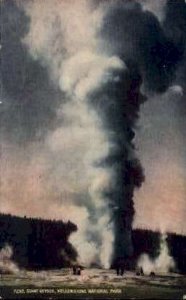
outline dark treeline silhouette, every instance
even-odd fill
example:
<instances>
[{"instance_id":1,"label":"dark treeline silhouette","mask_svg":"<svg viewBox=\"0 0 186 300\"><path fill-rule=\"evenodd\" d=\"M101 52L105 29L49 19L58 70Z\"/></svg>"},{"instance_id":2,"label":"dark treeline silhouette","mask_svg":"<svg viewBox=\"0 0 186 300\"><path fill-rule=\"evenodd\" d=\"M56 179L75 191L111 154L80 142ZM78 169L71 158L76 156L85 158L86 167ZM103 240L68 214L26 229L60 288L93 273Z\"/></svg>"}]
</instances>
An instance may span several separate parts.
<instances>
[{"instance_id":1,"label":"dark treeline silhouette","mask_svg":"<svg viewBox=\"0 0 186 300\"><path fill-rule=\"evenodd\" d=\"M169 234L167 240L171 256L173 256L175 260L178 270L182 273L186 274L186 236L179 235L175 234Z\"/></svg>"},{"instance_id":2,"label":"dark treeline silhouette","mask_svg":"<svg viewBox=\"0 0 186 300\"><path fill-rule=\"evenodd\" d=\"M68 241L69 235L73 232L77 230L77 226L69 221L65 223L61 221L28 218L24 217L25 218L4 214L0 214L0 249L6 244L9 244L13 249L13 259L17 262L20 267L31 269L41 269L60 268L69 265L71 260L75 260L78 255L72 245Z\"/></svg>"},{"instance_id":3,"label":"dark treeline silhouette","mask_svg":"<svg viewBox=\"0 0 186 300\"><path fill-rule=\"evenodd\" d=\"M6 243L13 247L14 254L13 259L17 262L19 266L24 268L38 270L42 269L59 268L65 267L70 265L71 261L75 261L77 257L77 252L68 241L68 239L71 233L77 230L77 226L70 221L66 223L61 221L37 219L35 218L25 218L4 214L0 214L0 248L2 248ZM137 260L142 253L147 253L152 259L158 256L160 250L159 246L161 237L159 232L154 232L150 230L136 229L132 231L133 252L133 256L128 259L126 259L125 264L126 269L131 269L135 268ZM174 259L176 263L178 271L182 273L186 273L186 236L169 233L167 239L170 254Z\"/></svg>"},{"instance_id":4,"label":"dark treeline silhouette","mask_svg":"<svg viewBox=\"0 0 186 300\"><path fill-rule=\"evenodd\" d=\"M150 230L136 229L132 229L132 234L133 254L133 255L129 257L130 258L125 257L125 269L127 269L131 270L135 268L136 268L137 263L139 256L143 253L147 253L152 259L158 256L159 252L160 239L160 235L159 232L155 232ZM119 260L120 262L120 256L118 259L113 261L112 266L113 268L117 268L118 262ZM185 240L185 245L186 243L186 238Z\"/></svg>"},{"instance_id":5,"label":"dark treeline silhouette","mask_svg":"<svg viewBox=\"0 0 186 300\"><path fill-rule=\"evenodd\" d=\"M132 239L134 251L133 258L135 260L137 260L139 256L143 253L148 253L148 254L152 259L156 257L159 253L160 237L160 233L149 230L139 229L134 229L132 232Z\"/></svg>"},{"instance_id":6,"label":"dark treeline silhouette","mask_svg":"<svg viewBox=\"0 0 186 300\"><path fill-rule=\"evenodd\" d=\"M160 243L161 235L159 232L155 232L150 230L135 229L132 233L132 238L134 250L134 253L131 261L133 266L134 265L135 265L138 258L142 253L147 253L152 259L157 257L160 252ZM174 258L176 265L177 271L186 274L186 236L173 233L168 233L167 235L167 239L166 239L169 251L169 254Z\"/></svg>"}]
</instances>

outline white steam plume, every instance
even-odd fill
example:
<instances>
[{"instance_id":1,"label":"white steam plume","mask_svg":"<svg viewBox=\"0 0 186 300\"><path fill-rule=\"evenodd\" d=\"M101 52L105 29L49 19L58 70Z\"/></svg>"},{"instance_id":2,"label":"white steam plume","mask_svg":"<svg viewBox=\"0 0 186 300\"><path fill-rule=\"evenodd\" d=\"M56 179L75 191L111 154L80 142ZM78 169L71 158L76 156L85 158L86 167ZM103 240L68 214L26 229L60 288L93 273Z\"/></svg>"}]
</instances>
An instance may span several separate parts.
<instances>
[{"instance_id":1,"label":"white steam plume","mask_svg":"<svg viewBox=\"0 0 186 300\"><path fill-rule=\"evenodd\" d=\"M9 245L5 245L0 251L0 273L3 274L17 274L19 272L19 268L17 266L12 260L13 251L11 247Z\"/></svg>"},{"instance_id":2,"label":"white steam plume","mask_svg":"<svg viewBox=\"0 0 186 300\"><path fill-rule=\"evenodd\" d=\"M95 163L106 157L109 153L110 145L97 114L88 106L89 95L105 83L112 80L111 71L125 68L124 64L119 58L114 56L110 57L99 50L99 41L96 36L104 14L104 9L99 5L95 10L91 6L91 2L82 0L78 1L34 0L29 2L23 2L24 8L30 19L30 31L22 41L28 48L32 56L48 68L52 80L65 94L62 107L57 111L58 117L64 123L54 131L49 133L43 145L45 157L55 157L55 163L44 163L49 167L45 176L46 183L53 184L54 193L48 188L52 201L48 200L52 217L56 217L73 220L78 226L78 232L71 235L71 241L78 251L81 263L89 265L93 262L99 263L108 269L112 253L113 233L113 225L110 221L110 215L108 201L103 195L103 191L111 185L112 171L108 168L96 167ZM57 193L58 203L51 203ZM66 198L60 199L66 190ZM51 175L49 175L49 169L52 169Z\"/></svg>"},{"instance_id":3,"label":"white steam plume","mask_svg":"<svg viewBox=\"0 0 186 300\"><path fill-rule=\"evenodd\" d=\"M145 11L149 11L154 14L158 18L160 22L163 21L164 16L165 12L165 8L167 1L167 0L156 1L154 0L137 0L142 6L143 10Z\"/></svg>"},{"instance_id":4,"label":"white steam plume","mask_svg":"<svg viewBox=\"0 0 186 300\"><path fill-rule=\"evenodd\" d=\"M144 273L144 274L148 275L152 272L154 272L160 274L166 274L172 270L175 269L175 263L172 257L170 256L168 247L166 239L167 239L167 235L166 234L162 234L161 236L160 247L160 253L156 259L152 259L146 254L145 253L141 255L138 261L138 267L143 269Z\"/></svg>"}]
</instances>

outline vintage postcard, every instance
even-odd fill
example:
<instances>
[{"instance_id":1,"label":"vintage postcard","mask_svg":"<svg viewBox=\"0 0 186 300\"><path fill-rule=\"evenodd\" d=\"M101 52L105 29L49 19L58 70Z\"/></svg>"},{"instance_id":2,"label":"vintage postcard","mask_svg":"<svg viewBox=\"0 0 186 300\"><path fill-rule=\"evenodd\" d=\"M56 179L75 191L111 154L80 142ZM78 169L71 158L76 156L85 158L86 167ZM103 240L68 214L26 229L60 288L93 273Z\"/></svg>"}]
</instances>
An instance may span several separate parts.
<instances>
[{"instance_id":1,"label":"vintage postcard","mask_svg":"<svg viewBox=\"0 0 186 300\"><path fill-rule=\"evenodd\" d=\"M186 299L186 95L186 1L182 0L0 0L0 192L0 299Z\"/></svg>"}]
</instances>

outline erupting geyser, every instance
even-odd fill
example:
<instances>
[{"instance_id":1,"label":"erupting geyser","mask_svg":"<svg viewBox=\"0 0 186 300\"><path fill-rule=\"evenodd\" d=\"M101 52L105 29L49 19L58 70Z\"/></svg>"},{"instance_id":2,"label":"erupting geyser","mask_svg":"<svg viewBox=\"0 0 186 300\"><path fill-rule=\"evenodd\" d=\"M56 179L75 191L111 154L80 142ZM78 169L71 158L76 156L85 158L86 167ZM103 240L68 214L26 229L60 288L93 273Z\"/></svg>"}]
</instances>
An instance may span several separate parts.
<instances>
[{"instance_id":1,"label":"erupting geyser","mask_svg":"<svg viewBox=\"0 0 186 300\"><path fill-rule=\"evenodd\" d=\"M131 225L134 211L133 206L133 192L135 187L139 187L143 179L143 173L139 162L135 155L133 140L135 123L138 117L139 106L145 100L140 91L141 77L137 68L126 63L124 59L114 50L112 54L104 48L106 41L104 37L105 25L105 19L110 8L110 3L106 8L104 2L95 6L89 1L80 1L74 2L58 1L52 2L32 1L29 5L25 5L25 9L30 18L30 30L23 40L24 44L28 46L33 57L40 60L42 64L48 67L52 78L64 94L65 103L61 106L61 112L59 116L62 121L62 125L49 135L48 142L54 150L63 155L66 139L78 147L82 147L82 155L77 157L79 161L72 165L72 169L81 168L81 176L70 176L72 187L75 183L81 193L87 193L84 199L70 199L73 215L69 211L68 217L77 223L79 231L71 236L71 241L78 251L80 262L86 265L97 263L107 268L110 266L112 255L126 257L132 253L131 234ZM45 20L50 20L51 26L45 26ZM38 29L40 33L40 40L36 37ZM38 17L38 7L40 12ZM79 216L74 218L75 214Z\"/></svg>"},{"instance_id":2,"label":"erupting geyser","mask_svg":"<svg viewBox=\"0 0 186 300\"><path fill-rule=\"evenodd\" d=\"M152 259L146 254L145 253L141 255L137 263L138 267L143 269L145 275L148 275L152 273L153 272L159 274L166 274L170 272L171 271L175 270L175 264L174 259L170 256L167 241L167 236L166 234L162 234L161 236L160 243L160 249L158 257L156 259Z\"/></svg>"},{"instance_id":3,"label":"erupting geyser","mask_svg":"<svg viewBox=\"0 0 186 300\"><path fill-rule=\"evenodd\" d=\"M70 220L78 225L78 230L70 236L70 240L79 254L79 263L88 266L94 263L108 269L112 262L129 257L133 254L131 235L134 207L133 198L135 189L140 187L144 179L144 173L135 148L135 133L141 104L147 100L148 96L157 93L163 93L172 83L175 67L180 58L180 54L170 35L167 35L161 23L165 0L160 7L160 12L155 5L155 16L150 11L154 10L153 2L126 0L107 1L93 0L34 0L6 1L2 0L2 6L7 14L3 14L5 31L8 37L8 43L2 46L2 51L6 50L4 54L9 53L8 48L21 53L14 57L24 57L21 63L16 58L14 80L10 79L11 74L8 63L3 65L5 77L2 96L7 99L7 106L1 105L5 116L2 121L6 120L2 133L2 160L1 167L3 175L1 181L2 210L7 213L57 219ZM22 25L12 32L17 14ZM24 68L19 70L23 60ZM11 10L16 14L11 17Z\"/></svg>"},{"instance_id":4,"label":"erupting geyser","mask_svg":"<svg viewBox=\"0 0 186 300\"><path fill-rule=\"evenodd\" d=\"M19 268L17 266L12 260L13 251L11 247L9 245L5 245L0 251L0 274L17 274L19 272Z\"/></svg>"}]
</instances>

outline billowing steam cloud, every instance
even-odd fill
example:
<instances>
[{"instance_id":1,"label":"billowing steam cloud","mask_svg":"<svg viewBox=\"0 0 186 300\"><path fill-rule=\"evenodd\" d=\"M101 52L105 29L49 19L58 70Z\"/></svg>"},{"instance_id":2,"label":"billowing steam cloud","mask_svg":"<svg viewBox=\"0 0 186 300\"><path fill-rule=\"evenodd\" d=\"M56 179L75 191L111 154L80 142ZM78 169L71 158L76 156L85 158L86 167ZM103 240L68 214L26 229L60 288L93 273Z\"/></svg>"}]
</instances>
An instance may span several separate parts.
<instances>
[{"instance_id":1,"label":"billowing steam cloud","mask_svg":"<svg viewBox=\"0 0 186 300\"><path fill-rule=\"evenodd\" d=\"M66 102L61 109L62 116L59 108L59 118L63 118L63 124L47 136L47 143L49 148L55 153L64 155L65 151L70 151L70 147L75 147L79 157L74 157L74 162L69 180L70 185L77 185L81 190L85 189L87 193L86 199L74 199L72 206L75 214L77 214L77 205L80 212L76 221L78 228L78 233L72 235L71 240L79 253L80 261L85 264L89 264L93 262L101 263L102 266L109 267L112 252L113 234L113 226L107 200L103 193L111 184L111 178L112 170L108 167L103 167L98 163L108 156L110 144L107 136L102 128L102 124L95 112L90 107L88 101L90 94L112 79L112 72L124 69L125 65L118 57L102 55L98 50L98 41L96 40L97 24L100 24L100 19L102 15L101 9L91 12L88 1L81 1L76 4L56 1L55 5L50 1L46 1L44 6L42 2L35 1L26 7L27 14L31 16L30 31L23 41L29 48L33 56L47 66L51 72L52 78L59 86L64 95ZM80 164L80 174L74 174L74 165ZM50 20L51 27L45 25L46 20ZM41 39L35 38L39 29ZM75 8L76 13L73 18L69 17L73 14ZM68 213L68 219L74 217ZM69 199L67 197L66 202L67 208ZM40 6L38 18L38 4Z\"/></svg>"},{"instance_id":2,"label":"billowing steam cloud","mask_svg":"<svg viewBox=\"0 0 186 300\"><path fill-rule=\"evenodd\" d=\"M75 4L71 2L59 1L54 2L48 1L33 1L23 6L30 19L30 26L29 31L22 41L28 48L32 56L49 69L51 78L64 94L63 105L58 110L58 118L62 121L62 125L47 135L45 140L48 149L60 158L63 154L62 162L67 152L67 165L69 152L76 148L77 155L71 159L71 170L62 181L67 180L66 189L68 184L86 195L84 199L76 197L70 199L67 191L65 203L61 206L61 210L66 206L66 217L75 221L78 226L78 232L71 236L71 241L78 251L80 261L85 264L96 262L105 267L109 267L112 254L112 247L115 230L116 254L122 256L131 253L130 231L133 213L133 204L132 200L134 185L139 186L142 178L140 166L135 157L131 141L134 135L132 128L136 119L141 99L139 95L140 77L128 71L124 61L117 56L101 51L102 38L100 34L100 25L103 19L103 6L97 6L94 10L89 1L80 1ZM55 173L65 171L61 161L59 167L55 165ZM75 172L75 165L78 169L79 174ZM126 103L126 108L122 106L122 102ZM46 26L47 21L50 25ZM126 116L130 113L130 117Z\"/></svg>"},{"instance_id":3,"label":"billowing steam cloud","mask_svg":"<svg viewBox=\"0 0 186 300\"><path fill-rule=\"evenodd\" d=\"M159 20L162 21L164 19L165 13L165 9L167 1L167 0L156 1L152 0L138 0L137 2L141 3L142 5L143 10L152 12L152 13L156 15Z\"/></svg>"},{"instance_id":4,"label":"billowing steam cloud","mask_svg":"<svg viewBox=\"0 0 186 300\"><path fill-rule=\"evenodd\" d=\"M19 268L17 266L12 260L13 251L11 247L9 245L5 245L0 251L0 274L15 274L19 272Z\"/></svg>"},{"instance_id":5,"label":"billowing steam cloud","mask_svg":"<svg viewBox=\"0 0 186 300\"><path fill-rule=\"evenodd\" d=\"M145 275L149 275L152 272L162 274L166 274L170 272L171 271L175 270L175 263L173 259L169 254L169 252L167 243L166 238L168 237L164 234L162 234L160 242L160 252L157 258L153 260L152 258L151 260L147 254L142 254L139 259L138 262L138 267L143 269Z\"/></svg>"},{"instance_id":6,"label":"billowing steam cloud","mask_svg":"<svg viewBox=\"0 0 186 300\"><path fill-rule=\"evenodd\" d=\"M140 92L143 83L143 92L148 95L165 91L172 83L177 63L182 56L170 35L166 35L161 24L165 3L157 7L150 1L116 1L80 0L74 1L52 0L10 1L2 1L4 32L4 40L2 40L2 55L6 62L3 66L2 104L0 108L3 115L1 137L2 162L1 191L1 210L17 214L70 220L78 225L78 231L71 236L71 241L79 253L79 260L84 264L96 263L109 268L112 259L132 255L131 229L134 212L133 194L135 189L140 187L144 179L142 168L136 156L134 142L136 124L138 119L140 106L147 98ZM151 13L156 9L155 16Z\"/></svg>"}]
</instances>

